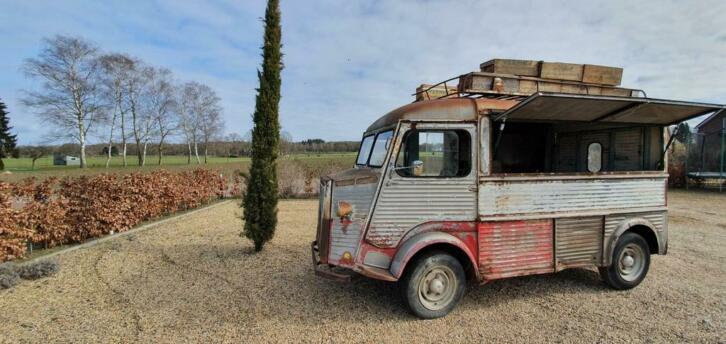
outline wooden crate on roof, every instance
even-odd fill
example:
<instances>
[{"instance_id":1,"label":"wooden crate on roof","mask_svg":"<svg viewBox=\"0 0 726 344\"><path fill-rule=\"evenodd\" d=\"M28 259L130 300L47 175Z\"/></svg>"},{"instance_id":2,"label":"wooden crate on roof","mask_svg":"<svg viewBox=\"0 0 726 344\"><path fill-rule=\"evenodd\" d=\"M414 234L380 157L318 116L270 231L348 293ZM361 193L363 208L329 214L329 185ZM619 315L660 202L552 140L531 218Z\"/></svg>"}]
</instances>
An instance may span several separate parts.
<instances>
[{"instance_id":1,"label":"wooden crate on roof","mask_svg":"<svg viewBox=\"0 0 726 344\"><path fill-rule=\"evenodd\" d=\"M506 59L493 59L480 64L480 70L483 72L503 74L510 74L522 76L530 76L535 77L539 76L540 61L528 60Z\"/></svg>"},{"instance_id":2,"label":"wooden crate on roof","mask_svg":"<svg viewBox=\"0 0 726 344\"><path fill-rule=\"evenodd\" d=\"M502 74L478 72L474 72L463 75L459 78L458 92L465 93L486 93L520 95L530 95L537 92L549 92L591 95L628 96L638 96L640 91L626 88L615 87L599 84L593 84L570 81L517 76L509 74Z\"/></svg>"},{"instance_id":3,"label":"wooden crate on roof","mask_svg":"<svg viewBox=\"0 0 726 344\"><path fill-rule=\"evenodd\" d=\"M529 60L505 59L493 59L480 64L481 72L501 74L506 74L554 80L560 80L612 86L617 86L621 84L623 68L596 65L553 62Z\"/></svg>"},{"instance_id":4,"label":"wooden crate on roof","mask_svg":"<svg viewBox=\"0 0 726 344\"><path fill-rule=\"evenodd\" d=\"M441 98L451 94L456 94L457 90L457 85L447 85L445 88L444 85L438 85L432 89L432 85L428 84L422 84L416 88L416 101L428 100Z\"/></svg>"}]
</instances>

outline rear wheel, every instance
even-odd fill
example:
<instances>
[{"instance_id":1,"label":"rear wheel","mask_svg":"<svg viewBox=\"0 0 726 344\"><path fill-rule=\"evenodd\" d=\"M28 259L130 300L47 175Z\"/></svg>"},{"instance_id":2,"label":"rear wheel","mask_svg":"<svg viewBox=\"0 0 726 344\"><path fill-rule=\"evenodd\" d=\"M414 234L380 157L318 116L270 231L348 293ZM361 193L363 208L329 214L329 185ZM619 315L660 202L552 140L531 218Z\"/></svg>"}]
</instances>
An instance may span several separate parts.
<instances>
[{"instance_id":1,"label":"rear wheel","mask_svg":"<svg viewBox=\"0 0 726 344\"><path fill-rule=\"evenodd\" d=\"M630 289L640 284L645 277L649 269L650 259L650 252L649 247L644 238L635 233L625 233L617 242L611 260L611 265L607 267L600 267L599 271L602 278L608 285L615 289L621 290Z\"/></svg>"},{"instance_id":2,"label":"rear wheel","mask_svg":"<svg viewBox=\"0 0 726 344\"><path fill-rule=\"evenodd\" d=\"M409 264L401 281L400 285L403 298L413 314L421 318L430 319L441 317L449 313L462 298L466 285L465 272L460 262L451 255L439 251L435 251L423 255Z\"/></svg>"}]
</instances>

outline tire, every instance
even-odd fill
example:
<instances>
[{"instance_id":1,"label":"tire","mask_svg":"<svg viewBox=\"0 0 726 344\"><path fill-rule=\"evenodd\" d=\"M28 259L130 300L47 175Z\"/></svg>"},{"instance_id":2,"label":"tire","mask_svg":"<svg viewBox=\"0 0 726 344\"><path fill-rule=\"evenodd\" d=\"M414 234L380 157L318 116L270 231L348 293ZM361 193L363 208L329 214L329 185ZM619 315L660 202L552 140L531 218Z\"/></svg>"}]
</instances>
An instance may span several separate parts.
<instances>
[{"instance_id":1,"label":"tire","mask_svg":"<svg viewBox=\"0 0 726 344\"><path fill-rule=\"evenodd\" d=\"M643 237L635 233L625 233L617 242L611 258L611 265L606 267L599 267L599 271L602 279L612 288L618 290L625 290L633 288L640 284L647 274L650 263L650 252L649 245Z\"/></svg>"},{"instance_id":2,"label":"tire","mask_svg":"<svg viewBox=\"0 0 726 344\"><path fill-rule=\"evenodd\" d=\"M454 257L446 253L438 251L434 251L425 254L410 262L400 282L400 287L403 299L413 314L422 319L432 319L445 316L456 306L463 296L466 285L466 279L464 270L460 262Z\"/></svg>"}]
</instances>

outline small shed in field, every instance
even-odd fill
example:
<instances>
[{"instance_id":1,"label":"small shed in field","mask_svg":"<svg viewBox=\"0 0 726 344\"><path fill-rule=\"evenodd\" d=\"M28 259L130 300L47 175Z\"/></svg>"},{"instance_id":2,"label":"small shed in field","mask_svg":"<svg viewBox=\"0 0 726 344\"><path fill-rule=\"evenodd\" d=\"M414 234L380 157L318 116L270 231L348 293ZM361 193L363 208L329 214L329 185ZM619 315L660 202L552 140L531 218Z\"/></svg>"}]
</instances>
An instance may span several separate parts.
<instances>
[{"instance_id":1,"label":"small shed in field","mask_svg":"<svg viewBox=\"0 0 726 344\"><path fill-rule=\"evenodd\" d=\"M61 154L56 152L53 156L53 165L60 166L80 166L80 158L72 156Z\"/></svg>"}]
</instances>

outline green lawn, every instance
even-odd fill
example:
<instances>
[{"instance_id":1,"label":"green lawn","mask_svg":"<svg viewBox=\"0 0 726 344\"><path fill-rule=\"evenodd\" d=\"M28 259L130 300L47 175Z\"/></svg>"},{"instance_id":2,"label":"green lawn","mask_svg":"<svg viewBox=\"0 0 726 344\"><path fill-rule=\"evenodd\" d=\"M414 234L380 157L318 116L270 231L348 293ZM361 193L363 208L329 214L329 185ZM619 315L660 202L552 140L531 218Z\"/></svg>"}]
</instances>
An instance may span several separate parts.
<instances>
[{"instance_id":1,"label":"green lawn","mask_svg":"<svg viewBox=\"0 0 726 344\"><path fill-rule=\"evenodd\" d=\"M124 167L121 157L113 157L109 168L105 168L106 156L91 156L87 158L89 168L81 169L77 166L53 166L52 155L36 160L35 169L31 169L32 163L31 158L3 159L7 173L0 172L0 181L18 181L30 177L36 177L42 179L53 176L58 177L105 173L123 173L139 171L149 171L162 168L176 171L201 167L218 169L225 173L232 173L236 170L246 170L250 162L250 158L246 157L237 158L217 157L208 157L208 164L203 163L199 165L193 156L191 164L187 164L187 156L165 156L160 166L156 156L147 157L146 166L139 167L135 156L127 156L128 167ZM353 166L356 152L348 153L293 154L282 156L282 160L295 160L312 169L317 169L324 165L333 164L340 166Z\"/></svg>"}]
</instances>

